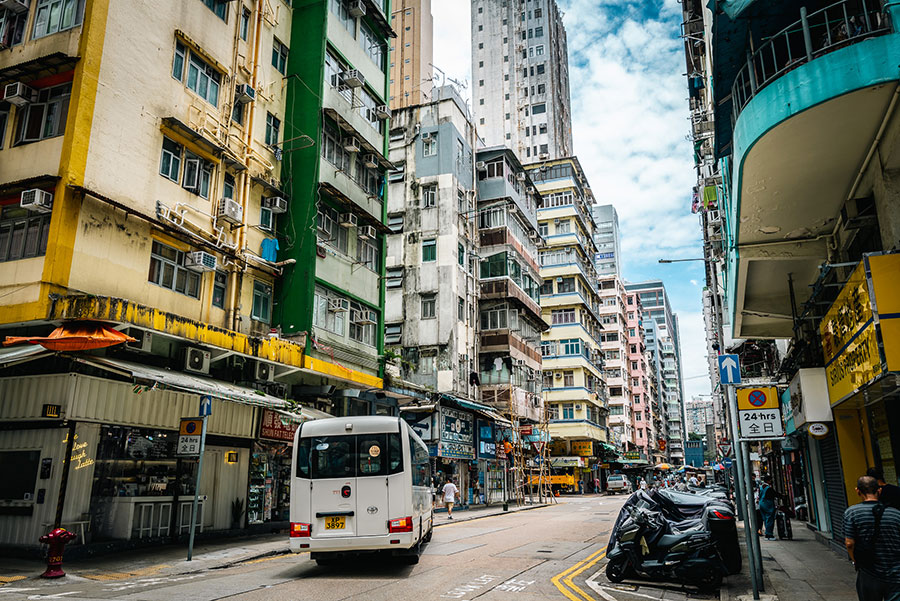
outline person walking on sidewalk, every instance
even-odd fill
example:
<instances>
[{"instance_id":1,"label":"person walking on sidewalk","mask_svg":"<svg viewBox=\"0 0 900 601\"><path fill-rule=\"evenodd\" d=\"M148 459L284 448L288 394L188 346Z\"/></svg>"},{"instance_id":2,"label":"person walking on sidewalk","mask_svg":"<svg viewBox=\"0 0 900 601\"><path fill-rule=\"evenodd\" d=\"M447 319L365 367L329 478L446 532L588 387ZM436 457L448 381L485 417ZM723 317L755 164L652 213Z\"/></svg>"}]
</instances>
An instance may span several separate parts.
<instances>
[{"instance_id":1,"label":"person walking on sidewalk","mask_svg":"<svg viewBox=\"0 0 900 601\"><path fill-rule=\"evenodd\" d=\"M879 501L886 506L900 509L900 487L892 484L888 484L884 479L883 470L879 468L874 467L867 469L867 475L873 477L877 480L879 487Z\"/></svg>"},{"instance_id":2,"label":"person walking on sidewalk","mask_svg":"<svg viewBox=\"0 0 900 601\"><path fill-rule=\"evenodd\" d=\"M768 540L775 540L773 530L774 528L776 509L775 501L778 494L772 486L770 476L764 476L759 491L759 508L765 528L765 538Z\"/></svg>"},{"instance_id":3,"label":"person walking on sidewalk","mask_svg":"<svg viewBox=\"0 0 900 601\"><path fill-rule=\"evenodd\" d=\"M858 478L856 491L863 501L846 509L843 518L846 549L857 571L856 587L859 601L900 601L900 510L886 506L878 500L879 487L876 478L866 475Z\"/></svg>"},{"instance_id":4,"label":"person walking on sidewalk","mask_svg":"<svg viewBox=\"0 0 900 601\"><path fill-rule=\"evenodd\" d=\"M454 502L460 495L459 490L453 481L451 477L448 476L445 484L443 487L443 499L448 511L448 519L453 519L452 513Z\"/></svg>"}]
</instances>

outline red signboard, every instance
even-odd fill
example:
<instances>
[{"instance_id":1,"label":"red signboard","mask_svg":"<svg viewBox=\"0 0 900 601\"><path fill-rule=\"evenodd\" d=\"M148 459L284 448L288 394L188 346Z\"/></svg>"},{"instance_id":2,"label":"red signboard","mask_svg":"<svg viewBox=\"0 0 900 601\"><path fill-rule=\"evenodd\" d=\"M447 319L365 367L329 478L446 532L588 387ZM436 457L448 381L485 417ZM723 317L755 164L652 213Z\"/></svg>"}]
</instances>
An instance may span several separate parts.
<instances>
[{"instance_id":1,"label":"red signboard","mask_svg":"<svg viewBox=\"0 0 900 601\"><path fill-rule=\"evenodd\" d=\"M531 426L521 426L519 429L520 434L524 436L528 436L532 435L533 431L533 427Z\"/></svg>"},{"instance_id":2,"label":"red signboard","mask_svg":"<svg viewBox=\"0 0 900 601\"><path fill-rule=\"evenodd\" d=\"M274 411L269 409L264 409L260 426L259 437L269 439L292 442L294 438L294 434L299 424L290 422L284 424L280 415Z\"/></svg>"}]
</instances>

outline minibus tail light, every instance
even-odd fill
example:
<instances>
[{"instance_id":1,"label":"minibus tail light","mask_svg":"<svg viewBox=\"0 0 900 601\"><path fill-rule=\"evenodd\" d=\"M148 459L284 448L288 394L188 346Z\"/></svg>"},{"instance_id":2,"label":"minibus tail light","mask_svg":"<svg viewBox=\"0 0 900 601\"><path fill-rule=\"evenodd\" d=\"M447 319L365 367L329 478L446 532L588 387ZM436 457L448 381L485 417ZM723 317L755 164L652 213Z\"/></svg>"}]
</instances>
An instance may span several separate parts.
<instances>
[{"instance_id":1,"label":"minibus tail light","mask_svg":"<svg viewBox=\"0 0 900 601\"><path fill-rule=\"evenodd\" d=\"M290 537L309 537L311 534L311 525L306 523L291 522Z\"/></svg>"},{"instance_id":2,"label":"minibus tail light","mask_svg":"<svg viewBox=\"0 0 900 601\"><path fill-rule=\"evenodd\" d=\"M411 516L389 520L388 525L389 533L408 532L412 532L413 528L413 520Z\"/></svg>"}]
</instances>

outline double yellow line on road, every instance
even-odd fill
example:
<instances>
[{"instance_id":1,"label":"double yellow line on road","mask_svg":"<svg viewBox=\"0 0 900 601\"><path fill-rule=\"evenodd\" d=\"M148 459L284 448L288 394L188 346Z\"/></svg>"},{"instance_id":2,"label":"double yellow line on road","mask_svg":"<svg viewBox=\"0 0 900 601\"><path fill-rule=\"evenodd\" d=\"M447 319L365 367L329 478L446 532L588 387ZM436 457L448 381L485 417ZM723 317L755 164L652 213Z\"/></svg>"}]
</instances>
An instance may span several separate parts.
<instances>
[{"instance_id":1,"label":"double yellow line on road","mask_svg":"<svg viewBox=\"0 0 900 601\"><path fill-rule=\"evenodd\" d=\"M586 592L573 583L573 579L580 574L603 559L606 555L606 551L602 550L594 553L583 560L552 578L551 581L562 594L572 601L595 601Z\"/></svg>"}]
</instances>

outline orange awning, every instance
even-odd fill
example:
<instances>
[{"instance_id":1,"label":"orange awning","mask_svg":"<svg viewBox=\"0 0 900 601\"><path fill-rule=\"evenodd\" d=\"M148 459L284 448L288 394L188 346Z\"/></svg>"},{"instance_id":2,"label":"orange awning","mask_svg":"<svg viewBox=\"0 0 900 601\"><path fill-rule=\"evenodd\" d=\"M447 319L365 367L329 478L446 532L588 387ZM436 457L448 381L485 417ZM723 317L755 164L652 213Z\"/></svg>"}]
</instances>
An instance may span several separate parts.
<instances>
[{"instance_id":1,"label":"orange awning","mask_svg":"<svg viewBox=\"0 0 900 601\"><path fill-rule=\"evenodd\" d=\"M127 335L101 323L95 322L73 322L57 327L48 337L6 337L3 346L9 346L20 343L28 343L40 345L49 350L56 351L78 351L102 348L137 340Z\"/></svg>"}]
</instances>

